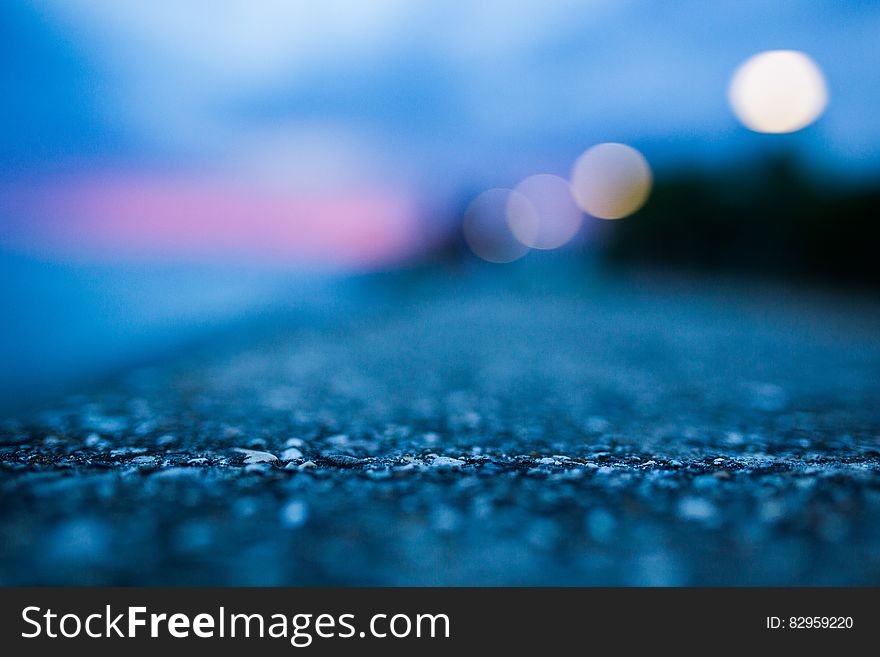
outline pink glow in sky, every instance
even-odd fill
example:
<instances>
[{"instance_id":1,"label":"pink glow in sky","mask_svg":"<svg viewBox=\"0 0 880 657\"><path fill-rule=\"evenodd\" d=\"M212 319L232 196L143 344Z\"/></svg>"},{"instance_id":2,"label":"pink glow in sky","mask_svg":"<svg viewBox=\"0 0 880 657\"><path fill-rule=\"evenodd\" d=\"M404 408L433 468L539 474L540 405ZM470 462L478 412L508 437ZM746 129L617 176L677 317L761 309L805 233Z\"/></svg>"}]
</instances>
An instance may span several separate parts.
<instances>
[{"instance_id":1,"label":"pink glow in sky","mask_svg":"<svg viewBox=\"0 0 880 657\"><path fill-rule=\"evenodd\" d=\"M92 261L149 260L224 260L300 266L369 268L393 262L405 257L420 245L419 230L421 211L413 196L402 191L360 186L333 189L280 191L217 176L166 176L151 174L97 173L16 185L8 184L0 188L0 211L3 215L0 242L6 247L45 257L75 258Z\"/></svg>"}]
</instances>

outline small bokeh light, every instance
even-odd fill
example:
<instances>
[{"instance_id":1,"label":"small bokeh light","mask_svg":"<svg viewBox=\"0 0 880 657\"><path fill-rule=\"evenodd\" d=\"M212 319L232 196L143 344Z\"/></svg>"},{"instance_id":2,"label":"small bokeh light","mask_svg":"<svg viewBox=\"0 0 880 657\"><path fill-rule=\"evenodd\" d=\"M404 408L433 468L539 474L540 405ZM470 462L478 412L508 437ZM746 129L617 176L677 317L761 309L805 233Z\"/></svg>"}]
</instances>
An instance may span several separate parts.
<instances>
[{"instance_id":1,"label":"small bokeh light","mask_svg":"<svg viewBox=\"0 0 880 657\"><path fill-rule=\"evenodd\" d=\"M574 202L569 183L561 177L549 174L538 174L527 178L514 188L516 192L528 200L528 204L524 204L514 197L508 204L507 217L513 235L522 243L531 248L548 250L560 247L567 243L577 234L582 222L582 214Z\"/></svg>"},{"instance_id":2,"label":"small bokeh light","mask_svg":"<svg viewBox=\"0 0 880 657\"><path fill-rule=\"evenodd\" d=\"M517 260L528 252L529 248L516 238L508 225L507 216L510 209L518 216L525 218L531 217L531 224L535 223L534 216L535 212L528 199L521 194L510 189L494 188L481 193L468 207L463 218L462 229L465 240L475 255L484 260L494 263L507 263Z\"/></svg>"},{"instance_id":3,"label":"small bokeh light","mask_svg":"<svg viewBox=\"0 0 880 657\"><path fill-rule=\"evenodd\" d=\"M582 210L595 217L605 219L618 219L631 215L643 205L649 196L652 184L651 168L642 154L632 147L618 143L603 143L590 148L580 156L573 167L571 184L572 194Z\"/></svg>"},{"instance_id":4,"label":"small bokeh light","mask_svg":"<svg viewBox=\"0 0 880 657\"><path fill-rule=\"evenodd\" d=\"M767 133L787 133L799 130L811 124L823 113L828 101L827 87L823 73L815 61L803 52L788 50L775 50L756 54L740 65L734 74L729 87L729 99L734 112L741 122L752 131Z\"/></svg>"}]
</instances>

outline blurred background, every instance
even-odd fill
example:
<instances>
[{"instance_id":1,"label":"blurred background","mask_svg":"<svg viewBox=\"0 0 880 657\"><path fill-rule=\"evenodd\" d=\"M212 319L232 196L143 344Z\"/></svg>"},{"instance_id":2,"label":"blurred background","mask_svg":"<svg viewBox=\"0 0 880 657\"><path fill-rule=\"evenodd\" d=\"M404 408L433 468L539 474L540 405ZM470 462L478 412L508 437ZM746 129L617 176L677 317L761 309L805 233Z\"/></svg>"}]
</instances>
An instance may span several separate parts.
<instances>
[{"instance_id":1,"label":"blurred background","mask_svg":"<svg viewBox=\"0 0 880 657\"><path fill-rule=\"evenodd\" d=\"M520 277L557 268L570 286L589 276L622 276L627 270L676 272L684 277L739 276L876 291L880 278L876 213L880 196L880 49L880 6L870 2L666 2L578 0L404 2L195 0L125 3L112 0L11 0L0 5L0 89L0 301L0 387L5 407L105 372L246 318L282 307L320 309L354 294L364 274L391 271L459 277Z\"/></svg>"}]
</instances>

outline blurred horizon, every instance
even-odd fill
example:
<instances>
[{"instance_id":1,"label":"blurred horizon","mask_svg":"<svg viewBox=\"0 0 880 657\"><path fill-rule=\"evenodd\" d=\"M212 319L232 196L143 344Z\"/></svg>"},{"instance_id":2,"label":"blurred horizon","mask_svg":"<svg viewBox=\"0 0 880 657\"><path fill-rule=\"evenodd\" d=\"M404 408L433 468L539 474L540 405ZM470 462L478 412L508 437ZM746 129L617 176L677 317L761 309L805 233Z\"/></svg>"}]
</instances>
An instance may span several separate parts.
<instances>
[{"instance_id":1,"label":"blurred horizon","mask_svg":"<svg viewBox=\"0 0 880 657\"><path fill-rule=\"evenodd\" d=\"M615 222L597 219L567 199L552 211L578 214L558 246L589 264L767 275L872 287L880 280L872 246L879 232L873 220L880 189L880 50L880 6L865 2L678 2L535 0L524 2L259 2L237 0L135 3L94 0L11 1L0 7L4 33L0 82L7 94L0 110L0 266L8 283L3 341L4 389L16 389L23 372L80 373L86 361L154 348L158 334L173 342L201 326L215 326L255 309L296 303L318 279L334 284L354 274L464 263L473 258L461 229L469 204L488 189L510 190L566 182L582 154L598 144L621 142L645 160L653 187ZM785 135L750 131L731 108L728 87L737 68L757 53L780 49L801 51L814 61L827 86L828 102L807 126ZM542 245L531 244L498 258L505 262Z\"/></svg>"}]
</instances>

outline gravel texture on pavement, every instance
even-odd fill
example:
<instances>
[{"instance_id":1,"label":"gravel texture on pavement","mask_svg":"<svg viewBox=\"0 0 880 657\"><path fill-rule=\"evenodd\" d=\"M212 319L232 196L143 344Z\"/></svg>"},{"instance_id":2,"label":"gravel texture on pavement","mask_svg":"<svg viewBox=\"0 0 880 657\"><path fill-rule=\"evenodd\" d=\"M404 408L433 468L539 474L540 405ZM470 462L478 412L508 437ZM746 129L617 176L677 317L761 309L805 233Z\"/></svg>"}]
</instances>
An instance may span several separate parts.
<instances>
[{"instance_id":1,"label":"gravel texture on pavement","mask_svg":"<svg viewBox=\"0 0 880 657\"><path fill-rule=\"evenodd\" d=\"M212 339L4 421L0 429L0 583L127 585L880 585L880 305L863 298L748 284L594 281L581 286L503 282L490 277L436 278L399 275L372 280L356 292L358 303L336 305L324 315L287 313Z\"/></svg>"}]
</instances>

